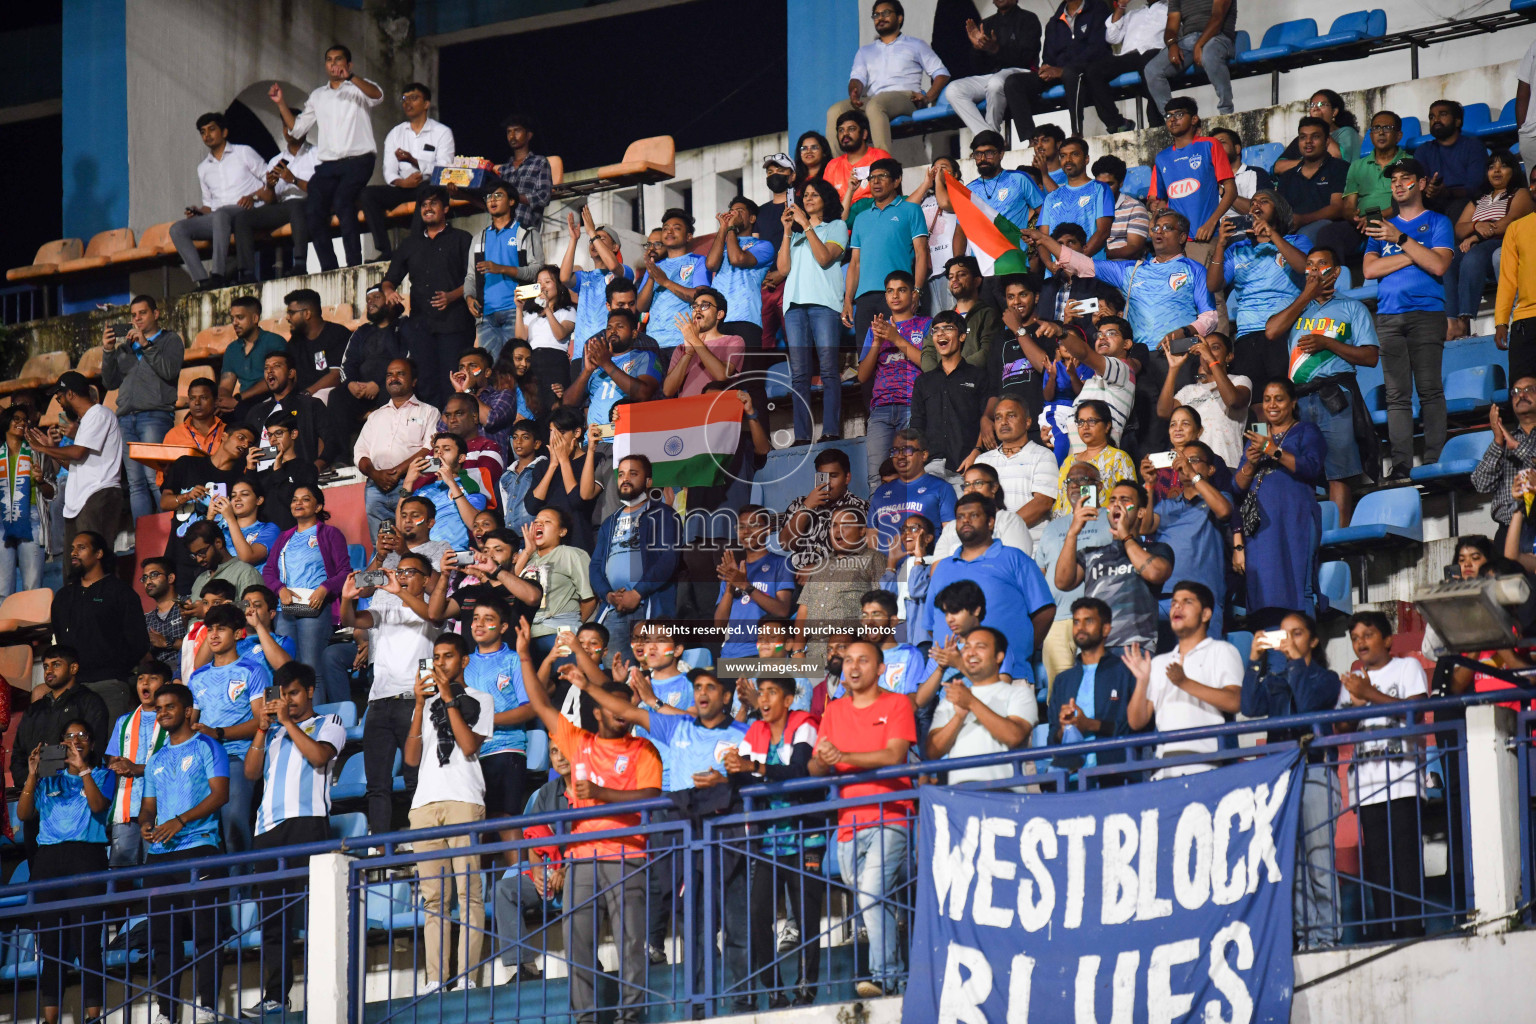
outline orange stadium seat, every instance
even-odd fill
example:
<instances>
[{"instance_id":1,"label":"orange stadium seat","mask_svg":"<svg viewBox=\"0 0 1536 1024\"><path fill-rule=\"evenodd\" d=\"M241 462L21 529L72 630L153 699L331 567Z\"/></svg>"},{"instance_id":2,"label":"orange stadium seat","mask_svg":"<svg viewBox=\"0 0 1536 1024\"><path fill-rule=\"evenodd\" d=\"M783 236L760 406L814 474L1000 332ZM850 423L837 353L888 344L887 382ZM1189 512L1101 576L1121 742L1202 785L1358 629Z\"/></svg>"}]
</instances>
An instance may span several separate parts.
<instances>
[{"instance_id":1,"label":"orange stadium seat","mask_svg":"<svg viewBox=\"0 0 1536 1024\"><path fill-rule=\"evenodd\" d=\"M39 248L32 265L13 268L7 271L7 280L14 281L34 280L51 277L57 274L62 263L82 257L84 253L84 243L78 238L52 240Z\"/></svg>"},{"instance_id":2,"label":"orange stadium seat","mask_svg":"<svg viewBox=\"0 0 1536 1024\"><path fill-rule=\"evenodd\" d=\"M62 274L78 273L102 268L109 265L114 254L133 250L135 246L134 232L128 227L101 232L93 236L81 257L64 261L59 265L58 272Z\"/></svg>"},{"instance_id":3,"label":"orange stadium seat","mask_svg":"<svg viewBox=\"0 0 1536 1024\"><path fill-rule=\"evenodd\" d=\"M142 233L136 246L112 253L109 260L113 265L143 261L157 261L166 256L175 254L175 247L169 236L172 221L150 226Z\"/></svg>"},{"instance_id":4,"label":"orange stadium seat","mask_svg":"<svg viewBox=\"0 0 1536 1024\"><path fill-rule=\"evenodd\" d=\"M98 345L84 351L74 369L89 379L97 379L101 377L104 358L104 349Z\"/></svg>"},{"instance_id":5,"label":"orange stadium seat","mask_svg":"<svg viewBox=\"0 0 1536 1024\"><path fill-rule=\"evenodd\" d=\"M671 136L658 136L635 141L628 146L620 163L601 167L596 176L601 179L633 179L634 183L666 180L675 176L675 142Z\"/></svg>"}]
</instances>

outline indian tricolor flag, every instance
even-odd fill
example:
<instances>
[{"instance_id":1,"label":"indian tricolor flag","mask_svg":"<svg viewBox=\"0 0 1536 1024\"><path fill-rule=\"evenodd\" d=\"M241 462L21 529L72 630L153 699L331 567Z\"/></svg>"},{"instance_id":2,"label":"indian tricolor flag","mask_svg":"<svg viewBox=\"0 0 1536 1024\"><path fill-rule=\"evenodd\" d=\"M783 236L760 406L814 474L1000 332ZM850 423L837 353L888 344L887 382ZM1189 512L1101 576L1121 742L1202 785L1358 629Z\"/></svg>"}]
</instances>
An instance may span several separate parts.
<instances>
[{"instance_id":1,"label":"indian tricolor flag","mask_svg":"<svg viewBox=\"0 0 1536 1024\"><path fill-rule=\"evenodd\" d=\"M1337 357L1326 348L1312 353L1305 353L1298 346L1292 348L1289 359L1289 374L1294 384L1304 384L1308 382ZM1350 323L1327 317L1303 317L1297 321L1296 327L1309 334L1333 339L1349 341Z\"/></svg>"},{"instance_id":2,"label":"indian tricolor flag","mask_svg":"<svg viewBox=\"0 0 1536 1024\"><path fill-rule=\"evenodd\" d=\"M615 407L614 465L629 455L646 455L653 465L653 484L658 487L706 486L716 484L739 446L742 406L734 392L720 391L693 397L619 405Z\"/></svg>"},{"instance_id":3,"label":"indian tricolor flag","mask_svg":"<svg viewBox=\"0 0 1536 1024\"><path fill-rule=\"evenodd\" d=\"M956 217L968 240L995 262L993 273L997 275L1028 272L1028 258L1022 247L1023 237L1019 226L1014 224L946 172L945 183Z\"/></svg>"}]
</instances>

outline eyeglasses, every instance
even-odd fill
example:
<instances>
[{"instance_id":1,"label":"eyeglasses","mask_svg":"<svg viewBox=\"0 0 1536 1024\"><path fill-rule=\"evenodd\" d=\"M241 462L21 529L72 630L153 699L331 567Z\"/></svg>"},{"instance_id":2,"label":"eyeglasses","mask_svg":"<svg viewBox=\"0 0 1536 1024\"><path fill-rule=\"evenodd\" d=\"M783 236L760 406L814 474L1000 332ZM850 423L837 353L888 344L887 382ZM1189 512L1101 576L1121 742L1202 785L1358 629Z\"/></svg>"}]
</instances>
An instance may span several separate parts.
<instances>
[{"instance_id":1,"label":"eyeglasses","mask_svg":"<svg viewBox=\"0 0 1536 1024\"><path fill-rule=\"evenodd\" d=\"M85 740L89 739L87 734L80 732L73 732L71 733L67 733L62 736L62 739L67 740Z\"/></svg>"},{"instance_id":2,"label":"eyeglasses","mask_svg":"<svg viewBox=\"0 0 1536 1024\"><path fill-rule=\"evenodd\" d=\"M821 149L820 143L810 142L797 147L799 152L807 152Z\"/></svg>"},{"instance_id":3,"label":"eyeglasses","mask_svg":"<svg viewBox=\"0 0 1536 1024\"><path fill-rule=\"evenodd\" d=\"M712 302L699 301L692 304L691 308L695 310L717 310L718 306Z\"/></svg>"},{"instance_id":4,"label":"eyeglasses","mask_svg":"<svg viewBox=\"0 0 1536 1024\"><path fill-rule=\"evenodd\" d=\"M1318 109L1332 105L1327 100L1321 99L1314 99L1308 103L1308 109Z\"/></svg>"},{"instance_id":5,"label":"eyeglasses","mask_svg":"<svg viewBox=\"0 0 1536 1024\"><path fill-rule=\"evenodd\" d=\"M1106 421L1101 418L1084 418L1080 417L1075 420L1077 424L1081 425L1102 424Z\"/></svg>"},{"instance_id":6,"label":"eyeglasses","mask_svg":"<svg viewBox=\"0 0 1536 1024\"><path fill-rule=\"evenodd\" d=\"M1515 387L1510 389L1511 396L1518 395L1536 395L1536 386L1526 386L1522 387Z\"/></svg>"},{"instance_id":7,"label":"eyeglasses","mask_svg":"<svg viewBox=\"0 0 1536 1024\"><path fill-rule=\"evenodd\" d=\"M921 453L923 449L913 446L892 447L888 454L892 456L901 455L905 455L909 456Z\"/></svg>"},{"instance_id":8,"label":"eyeglasses","mask_svg":"<svg viewBox=\"0 0 1536 1024\"><path fill-rule=\"evenodd\" d=\"M946 323L934 325L930 328L931 332L936 334L942 332L948 334L957 334L959 330L958 326L953 324Z\"/></svg>"},{"instance_id":9,"label":"eyeglasses","mask_svg":"<svg viewBox=\"0 0 1536 1024\"><path fill-rule=\"evenodd\" d=\"M395 571L396 578L409 578L413 576L420 576L425 574L421 570L410 568L402 568Z\"/></svg>"},{"instance_id":10,"label":"eyeglasses","mask_svg":"<svg viewBox=\"0 0 1536 1024\"><path fill-rule=\"evenodd\" d=\"M1398 130L1398 126L1389 123L1379 125L1373 124L1370 128L1370 133L1386 132L1390 132Z\"/></svg>"},{"instance_id":11,"label":"eyeglasses","mask_svg":"<svg viewBox=\"0 0 1536 1024\"><path fill-rule=\"evenodd\" d=\"M962 484L962 489L968 491L981 489L992 485L992 481L983 479L984 480L964 481Z\"/></svg>"},{"instance_id":12,"label":"eyeglasses","mask_svg":"<svg viewBox=\"0 0 1536 1024\"><path fill-rule=\"evenodd\" d=\"M972 156L1001 156L1001 151L995 147L982 147L972 151Z\"/></svg>"},{"instance_id":13,"label":"eyeglasses","mask_svg":"<svg viewBox=\"0 0 1536 1024\"><path fill-rule=\"evenodd\" d=\"M1188 111L1180 110L1164 111L1165 120L1171 121L1172 120L1186 119L1192 116Z\"/></svg>"},{"instance_id":14,"label":"eyeglasses","mask_svg":"<svg viewBox=\"0 0 1536 1024\"><path fill-rule=\"evenodd\" d=\"M1184 230L1177 225L1171 224L1155 224L1151 230L1155 233L1172 233Z\"/></svg>"},{"instance_id":15,"label":"eyeglasses","mask_svg":"<svg viewBox=\"0 0 1536 1024\"><path fill-rule=\"evenodd\" d=\"M144 574L140 576L140 582L146 582L156 578L163 578L167 575L164 572L156 570Z\"/></svg>"}]
</instances>

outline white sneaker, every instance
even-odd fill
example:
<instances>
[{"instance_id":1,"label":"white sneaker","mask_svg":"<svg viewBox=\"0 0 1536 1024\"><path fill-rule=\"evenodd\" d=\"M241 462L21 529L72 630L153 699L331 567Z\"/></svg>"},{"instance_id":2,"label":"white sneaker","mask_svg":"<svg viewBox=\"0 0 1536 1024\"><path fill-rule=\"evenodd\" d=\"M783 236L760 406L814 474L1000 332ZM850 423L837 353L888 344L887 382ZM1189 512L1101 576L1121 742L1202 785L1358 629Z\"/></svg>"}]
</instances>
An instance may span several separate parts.
<instances>
[{"instance_id":1,"label":"white sneaker","mask_svg":"<svg viewBox=\"0 0 1536 1024\"><path fill-rule=\"evenodd\" d=\"M151 1024L173 1024L170 1018L163 1012L157 1009L153 1012Z\"/></svg>"},{"instance_id":2,"label":"white sneaker","mask_svg":"<svg viewBox=\"0 0 1536 1024\"><path fill-rule=\"evenodd\" d=\"M785 918L780 923L778 929L778 939L777 948L780 953L787 953L793 951L799 946L801 938L798 922L791 918Z\"/></svg>"},{"instance_id":3,"label":"white sneaker","mask_svg":"<svg viewBox=\"0 0 1536 1024\"><path fill-rule=\"evenodd\" d=\"M429 995L438 991L443 987L440 981L427 981L418 987L417 992L419 996Z\"/></svg>"},{"instance_id":4,"label":"white sneaker","mask_svg":"<svg viewBox=\"0 0 1536 1024\"><path fill-rule=\"evenodd\" d=\"M466 979L463 986L464 990L474 990L477 986L475 981L471 979Z\"/></svg>"},{"instance_id":5,"label":"white sneaker","mask_svg":"<svg viewBox=\"0 0 1536 1024\"><path fill-rule=\"evenodd\" d=\"M217 1024L219 1017L218 1013L214 1010L206 1007L199 1006L195 1008L194 1020L194 1024Z\"/></svg>"}]
</instances>

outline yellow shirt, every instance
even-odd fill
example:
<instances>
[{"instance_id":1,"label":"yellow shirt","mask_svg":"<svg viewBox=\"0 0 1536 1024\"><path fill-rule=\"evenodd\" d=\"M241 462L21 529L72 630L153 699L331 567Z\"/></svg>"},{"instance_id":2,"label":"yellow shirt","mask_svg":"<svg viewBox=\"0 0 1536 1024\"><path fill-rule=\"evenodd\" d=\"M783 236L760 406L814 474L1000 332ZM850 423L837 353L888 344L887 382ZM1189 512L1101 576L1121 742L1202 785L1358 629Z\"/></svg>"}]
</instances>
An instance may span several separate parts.
<instances>
[{"instance_id":1,"label":"yellow shirt","mask_svg":"<svg viewBox=\"0 0 1536 1024\"><path fill-rule=\"evenodd\" d=\"M1506 230L1503 242L1495 311L1495 324L1500 325L1536 316L1536 214L1529 214L1514 221Z\"/></svg>"}]
</instances>

